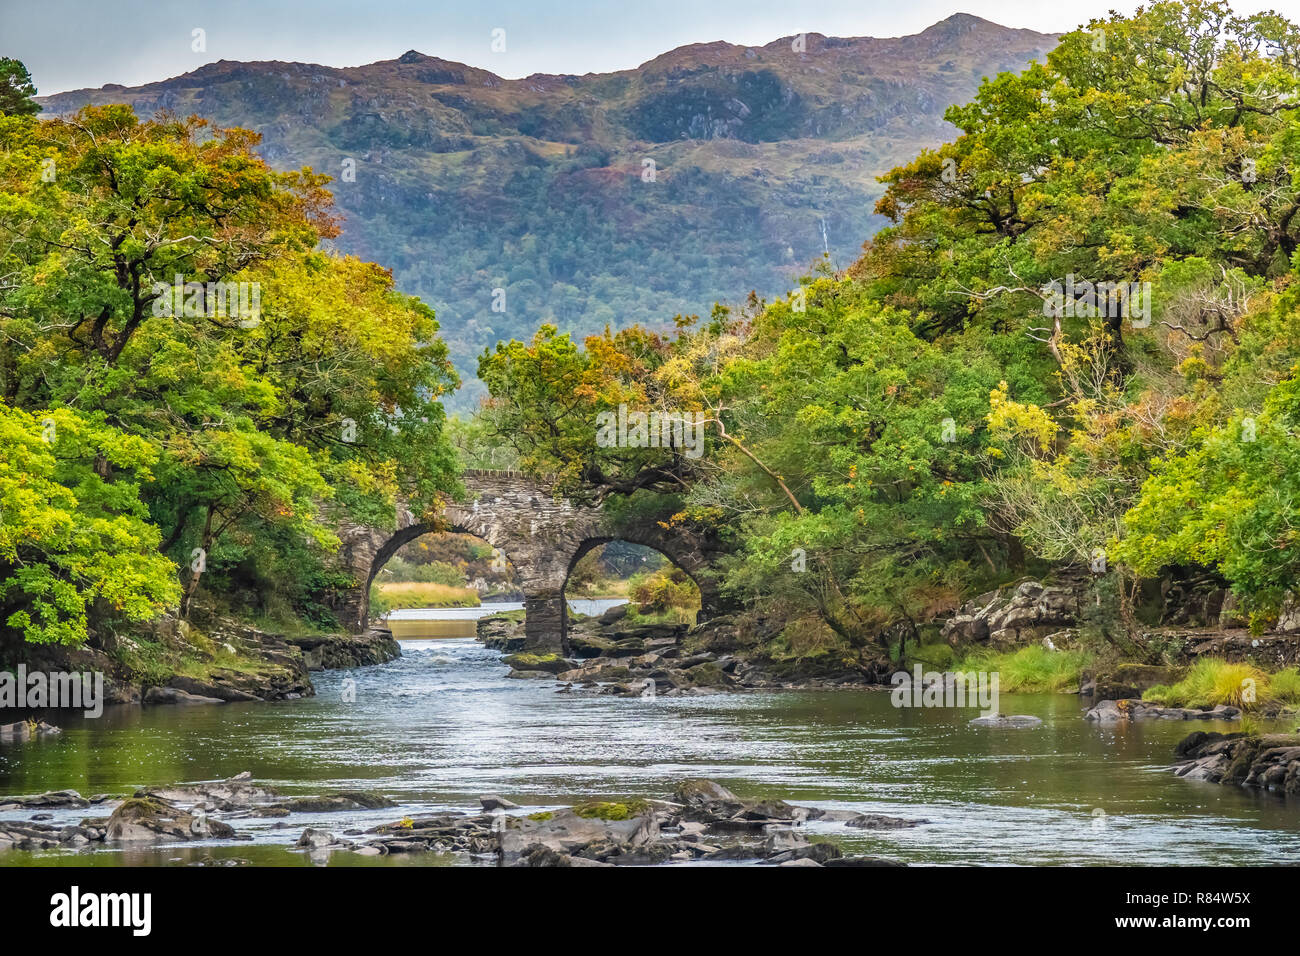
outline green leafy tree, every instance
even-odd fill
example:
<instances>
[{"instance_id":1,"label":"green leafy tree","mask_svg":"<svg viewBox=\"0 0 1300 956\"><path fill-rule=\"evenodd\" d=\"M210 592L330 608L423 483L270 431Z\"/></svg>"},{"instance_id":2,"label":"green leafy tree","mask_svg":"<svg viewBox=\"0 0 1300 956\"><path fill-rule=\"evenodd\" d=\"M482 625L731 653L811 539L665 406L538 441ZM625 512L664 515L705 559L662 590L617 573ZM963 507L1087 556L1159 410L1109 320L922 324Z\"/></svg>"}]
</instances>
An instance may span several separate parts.
<instances>
[{"instance_id":1,"label":"green leafy tree","mask_svg":"<svg viewBox=\"0 0 1300 956\"><path fill-rule=\"evenodd\" d=\"M7 57L0 57L0 115L9 116L33 116L40 112L41 108L33 99L37 92L30 75L24 64L19 60Z\"/></svg>"},{"instance_id":2,"label":"green leafy tree","mask_svg":"<svg viewBox=\"0 0 1300 956\"><path fill-rule=\"evenodd\" d=\"M102 417L78 415L64 408L33 415L0 403L0 622L32 643L83 643L93 622L139 623L153 617L180 597L174 565L158 552L159 535L139 497L140 484L151 480L156 455L148 442L104 424Z\"/></svg>"}]
</instances>

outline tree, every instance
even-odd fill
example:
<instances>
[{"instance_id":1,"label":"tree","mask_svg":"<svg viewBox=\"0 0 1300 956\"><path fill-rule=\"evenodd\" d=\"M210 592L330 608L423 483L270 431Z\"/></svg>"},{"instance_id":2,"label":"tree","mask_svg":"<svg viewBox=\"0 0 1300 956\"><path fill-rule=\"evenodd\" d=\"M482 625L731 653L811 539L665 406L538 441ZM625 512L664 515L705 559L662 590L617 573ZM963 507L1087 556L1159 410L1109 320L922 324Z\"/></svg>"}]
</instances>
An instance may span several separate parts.
<instances>
[{"instance_id":1,"label":"tree","mask_svg":"<svg viewBox=\"0 0 1300 956\"><path fill-rule=\"evenodd\" d=\"M63 408L110 423L151 448L151 480L137 494L159 532L158 548L182 567L187 612L202 583L265 603L279 593L319 609L322 593L342 581L328 569L337 541L329 526L341 514L372 523L393 523L399 495L423 516L433 516L458 488L439 398L457 385L431 308L396 291L391 274L377 266L314 249L336 231L324 178L308 171L276 173L254 153L257 135L167 116L142 122L126 107L106 107L39 124L0 121L0 273L0 395L16 408ZM95 466L104 481L116 481L114 462L106 457Z\"/></svg>"},{"instance_id":2,"label":"tree","mask_svg":"<svg viewBox=\"0 0 1300 956\"><path fill-rule=\"evenodd\" d=\"M0 623L36 643L79 644L85 640L93 620L130 624L149 620L180 597L173 564L158 552L159 535L138 495L141 484L152 480L151 468L157 457L148 442L104 424L101 416L81 416L63 408L33 415L0 403Z\"/></svg>"},{"instance_id":3,"label":"tree","mask_svg":"<svg viewBox=\"0 0 1300 956\"><path fill-rule=\"evenodd\" d=\"M33 116L41 111L41 107L32 99L36 94L36 89L24 64L19 60L7 57L0 57L0 115L9 116Z\"/></svg>"}]
</instances>

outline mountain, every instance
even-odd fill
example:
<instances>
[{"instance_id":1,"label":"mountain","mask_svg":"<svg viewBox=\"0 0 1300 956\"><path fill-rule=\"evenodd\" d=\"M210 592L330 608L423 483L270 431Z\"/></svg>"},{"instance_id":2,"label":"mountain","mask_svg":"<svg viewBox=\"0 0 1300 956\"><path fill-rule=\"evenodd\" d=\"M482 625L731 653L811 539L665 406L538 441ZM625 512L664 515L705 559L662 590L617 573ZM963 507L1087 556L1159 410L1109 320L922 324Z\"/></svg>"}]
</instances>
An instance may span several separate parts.
<instances>
[{"instance_id":1,"label":"mountain","mask_svg":"<svg viewBox=\"0 0 1300 956\"><path fill-rule=\"evenodd\" d=\"M526 337L543 321L582 334L638 322L663 326L677 313L706 313L715 300L736 301L752 289L766 296L782 293L823 252L846 265L880 223L872 212L881 172L952 136L941 116L948 105L969 100L982 78L1044 57L1058 38L958 14L910 37L890 38L786 37L757 48L717 42L679 47L631 70L605 74L535 75L516 80L416 52L352 69L283 62L216 62L179 77L134 88L115 85L42 97L46 115L68 113L88 103L128 102L144 116L163 109L259 131L264 158L281 169L307 165L334 176L337 205L346 218L339 248L392 267L401 288L434 304L458 367L470 378L478 352L501 338ZM463 406L479 393L472 382L458 401Z\"/></svg>"}]
</instances>

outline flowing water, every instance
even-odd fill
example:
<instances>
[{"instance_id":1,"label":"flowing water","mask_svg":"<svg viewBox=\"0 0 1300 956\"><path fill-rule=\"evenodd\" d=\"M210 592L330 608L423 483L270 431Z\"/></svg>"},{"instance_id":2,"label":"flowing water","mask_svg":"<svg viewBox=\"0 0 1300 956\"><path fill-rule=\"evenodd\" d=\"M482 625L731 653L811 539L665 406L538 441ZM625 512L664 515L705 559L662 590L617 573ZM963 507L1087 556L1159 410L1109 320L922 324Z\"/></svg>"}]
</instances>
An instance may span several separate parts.
<instances>
[{"instance_id":1,"label":"flowing water","mask_svg":"<svg viewBox=\"0 0 1300 956\"><path fill-rule=\"evenodd\" d=\"M1103 729L1084 721L1077 698L1067 695L1001 696L1001 711L1039 715L1045 725L1028 731L969 728L973 710L896 709L881 691L760 692L697 697L638 699L559 694L553 681L509 680L499 654L471 640L404 642L402 659L376 667L314 674L318 696L298 701L183 707L111 708L100 719L68 721L60 737L0 749L0 795L70 788L89 794L122 794L140 786L226 777L244 771L293 795L354 788L380 790L402 804L395 809L234 822L253 841L83 853L0 853L0 865L160 863L235 856L261 863L310 865L314 860L290 847L306 825L341 832L440 809L477 807L476 795L495 791L531 811L595 797L667 796L679 778L701 776L716 779L744 796L926 819L927 825L896 831L855 831L838 824L811 824L811 832L838 840L845 850L925 863L974 864L1274 864L1300 861L1300 807L1277 796L1179 779L1168 770L1175 743L1193 729L1232 729L1221 725L1160 721ZM365 858L339 852L314 862L363 865L450 864L457 859L425 854ZM98 810L52 811L56 821L76 821ZM356 680L356 702L344 702L343 683ZM29 820L32 810L0 816Z\"/></svg>"}]
</instances>

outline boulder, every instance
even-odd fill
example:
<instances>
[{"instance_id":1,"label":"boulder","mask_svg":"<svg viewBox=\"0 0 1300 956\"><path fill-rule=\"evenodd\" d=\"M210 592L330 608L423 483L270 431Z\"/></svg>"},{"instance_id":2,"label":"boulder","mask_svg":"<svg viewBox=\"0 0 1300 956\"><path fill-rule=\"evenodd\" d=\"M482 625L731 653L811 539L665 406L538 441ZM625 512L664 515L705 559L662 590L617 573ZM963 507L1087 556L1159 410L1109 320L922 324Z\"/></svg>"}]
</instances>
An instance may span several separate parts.
<instances>
[{"instance_id":1,"label":"boulder","mask_svg":"<svg viewBox=\"0 0 1300 956\"><path fill-rule=\"evenodd\" d=\"M999 713L975 718L969 721L968 725L974 727L1005 729L1027 729L1041 727L1043 723L1042 719L1029 715L1003 715Z\"/></svg>"},{"instance_id":2,"label":"boulder","mask_svg":"<svg viewBox=\"0 0 1300 956\"><path fill-rule=\"evenodd\" d=\"M1278 619L1274 627L1277 632L1290 635L1300 632L1300 602L1292 592L1287 592L1283 600Z\"/></svg>"},{"instance_id":3,"label":"boulder","mask_svg":"<svg viewBox=\"0 0 1300 956\"><path fill-rule=\"evenodd\" d=\"M625 618L629 609L629 604L623 603L612 607L603 612L597 619L601 625L610 625L618 622Z\"/></svg>"},{"instance_id":4,"label":"boulder","mask_svg":"<svg viewBox=\"0 0 1300 956\"><path fill-rule=\"evenodd\" d=\"M518 805L495 794L482 795L478 798L482 809L489 812L500 810L508 810L519 809Z\"/></svg>"},{"instance_id":5,"label":"boulder","mask_svg":"<svg viewBox=\"0 0 1300 956\"><path fill-rule=\"evenodd\" d=\"M136 793L136 797L152 797L168 802L198 804L221 810L245 809L274 801L278 796L272 788L254 784L250 772L244 771L225 780L142 789Z\"/></svg>"},{"instance_id":6,"label":"boulder","mask_svg":"<svg viewBox=\"0 0 1300 956\"><path fill-rule=\"evenodd\" d=\"M1086 720L1102 724L1111 724L1120 722L1157 719L1168 720L1238 720L1241 716L1240 709L1227 705L1218 705L1212 708L1192 708L1168 707L1139 699L1102 700L1084 714Z\"/></svg>"},{"instance_id":7,"label":"boulder","mask_svg":"<svg viewBox=\"0 0 1300 956\"><path fill-rule=\"evenodd\" d=\"M1227 629L1247 627L1249 623L1248 618L1241 605L1240 599L1231 591L1227 591L1223 600L1218 617L1218 627Z\"/></svg>"},{"instance_id":8,"label":"boulder","mask_svg":"<svg viewBox=\"0 0 1300 956\"><path fill-rule=\"evenodd\" d=\"M497 831L502 862L511 865L533 847L540 845L546 849L567 854L594 843L607 843L637 847L655 841L659 833L656 817L651 813L622 820L607 820L579 815L571 809L563 809L527 817L505 817L501 829Z\"/></svg>"},{"instance_id":9,"label":"boulder","mask_svg":"<svg viewBox=\"0 0 1300 956\"><path fill-rule=\"evenodd\" d=\"M942 628L941 635L951 646L973 643L987 642L1007 648L1052 637L1063 628L1077 623L1080 605L1080 593L1076 587L1048 586L1036 581L1024 581L1010 591L988 592L963 605Z\"/></svg>"},{"instance_id":10,"label":"boulder","mask_svg":"<svg viewBox=\"0 0 1300 956\"><path fill-rule=\"evenodd\" d=\"M691 806L700 806L712 803L742 804L740 798L723 786L713 781L701 778L680 781L674 790L673 799L676 803Z\"/></svg>"},{"instance_id":11,"label":"boulder","mask_svg":"<svg viewBox=\"0 0 1300 956\"><path fill-rule=\"evenodd\" d=\"M1183 740L1176 749L1176 757L1184 758L1174 766L1175 773L1183 778L1279 792L1288 795L1300 795L1300 735L1269 734L1263 735L1227 734L1195 732Z\"/></svg>"},{"instance_id":12,"label":"boulder","mask_svg":"<svg viewBox=\"0 0 1300 956\"><path fill-rule=\"evenodd\" d=\"M142 700L144 704L150 706L170 704L196 705L203 704L222 704L227 702L221 698L212 696L201 696L173 687L154 686L148 689L144 694Z\"/></svg>"},{"instance_id":13,"label":"boulder","mask_svg":"<svg viewBox=\"0 0 1300 956\"><path fill-rule=\"evenodd\" d=\"M203 816L198 817L166 801L152 796L128 798L115 810L109 820L105 836L107 841L119 843L152 843L174 841L185 841L214 837L222 838L233 836L236 831L226 823Z\"/></svg>"},{"instance_id":14,"label":"boulder","mask_svg":"<svg viewBox=\"0 0 1300 956\"><path fill-rule=\"evenodd\" d=\"M573 663L555 654L542 655L527 653L516 653L504 657L502 662L519 672L530 671L538 671L547 674L557 674L570 670L574 667Z\"/></svg>"},{"instance_id":15,"label":"boulder","mask_svg":"<svg viewBox=\"0 0 1300 956\"><path fill-rule=\"evenodd\" d=\"M362 809L376 809L398 806L395 802L381 794L363 791L342 791L338 793L312 797L297 797L283 800L276 807L289 812L304 812L308 813L348 811Z\"/></svg>"},{"instance_id":16,"label":"boulder","mask_svg":"<svg viewBox=\"0 0 1300 956\"><path fill-rule=\"evenodd\" d=\"M57 735L62 732L60 728L44 721L24 720L0 726L0 743L20 743L35 739Z\"/></svg>"},{"instance_id":17,"label":"boulder","mask_svg":"<svg viewBox=\"0 0 1300 956\"><path fill-rule=\"evenodd\" d=\"M84 798L76 791L72 790L49 791L38 795L7 797L0 798L0 809L23 808L83 808L91 805L91 801Z\"/></svg>"},{"instance_id":18,"label":"boulder","mask_svg":"<svg viewBox=\"0 0 1300 956\"><path fill-rule=\"evenodd\" d=\"M314 849L321 849L329 847L341 846L345 843L335 836L332 832L306 828L294 846L301 848Z\"/></svg>"}]
</instances>

